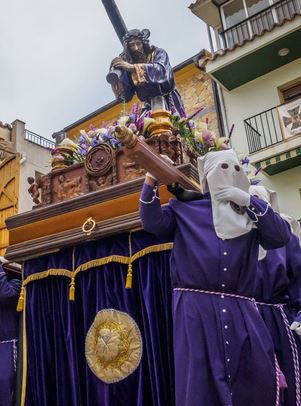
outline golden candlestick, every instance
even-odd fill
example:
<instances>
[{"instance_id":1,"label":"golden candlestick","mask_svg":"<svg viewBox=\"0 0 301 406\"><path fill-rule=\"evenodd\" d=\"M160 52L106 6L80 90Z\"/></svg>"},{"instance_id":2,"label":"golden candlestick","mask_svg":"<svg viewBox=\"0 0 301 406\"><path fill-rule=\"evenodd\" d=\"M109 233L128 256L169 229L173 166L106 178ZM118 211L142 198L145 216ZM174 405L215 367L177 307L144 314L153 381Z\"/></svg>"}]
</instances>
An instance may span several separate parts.
<instances>
[{"instance_id":1,"label":"golden candlestick","mask_svg":"<svg viewBox=\"0 0 301 406\"><path fill-rule=\"evenodd\" d=\"M171 119L170 121L171 114L170 112L166 110L161 109L159 110L154 110L151 116L155 121L149 125L148 129L152 137L153 136L158 136L163 133L170 132L171 134L172 130L172 128Z\"/></svg>"}]
</instances>

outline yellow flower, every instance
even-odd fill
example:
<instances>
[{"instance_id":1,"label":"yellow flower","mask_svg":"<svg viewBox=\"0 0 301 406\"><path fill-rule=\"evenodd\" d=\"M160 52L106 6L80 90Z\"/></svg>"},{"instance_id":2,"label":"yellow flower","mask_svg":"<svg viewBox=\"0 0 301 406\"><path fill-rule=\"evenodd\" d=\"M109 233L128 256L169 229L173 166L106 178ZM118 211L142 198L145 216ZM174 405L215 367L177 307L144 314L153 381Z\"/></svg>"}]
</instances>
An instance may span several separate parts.
<instances>
[{"instance_id":1,"label":"yellow flower","mask_svg":"<svg viewBox=\"0 0 301 406\"><path fill-rule=\"evenodd\" d=\"M146 117L145 119L144 117L143 126L143 133L145 133L145 132L151 123L155 122L155 120L154 119L150 117Z\"/></svg>"},{"instance_id":2,"label":"yellow flower","mask_svg":"<svg viewBox=\"0 0 301 406\"><path fill-rule=\"evenodd\" d=\"M128 120L129 120L129 116L121 116L118 120L118 124L120 127L125 126Z\"/></svg>"},{"instance_id":3,"label":"yellow flower","mask_svg":"<svg viewBox=\"0 0 301 406\"><path fill-rule=\"evenodd\" d=\"M224 144L228 141L228 137L221 137L215 140L215 145L217 150L221 149L221 148L223 145Z\"/></svg>"},{"instance_id":4,"label":"yellow flower","mask_svg":"<svg viewBox=\"0 0 301 406\"><path fill-rule=\"evenodd\" d=\"M196 124L196 129L199 133L200 132L204 130L207 130L208 128L208 127L207 123L202 121L198 121Z\"/></svg>"},{"instance_id":5,"label":"yellow flower","mask_svg":"<svg viewBox=\"0 0 301 406\"><path fill-rule=\"evenodd\" d=\"M195 141L201 144L205 143L204 142L203 138L201 133L196 133L194 139L195 137Z\"/></svg>"},{"instance_id":6,"label":"yellow flower","mask_svg":"<svg viewBox=\"0 0 301 406\"><path fill-rule=\"evenodd\" d=\"M67 138L65 138L59 145L59 147L66 147L71 149L75 151L76 151L78 147L76 143L74 143L71 139Z\"/></svg>"}]
</instances>

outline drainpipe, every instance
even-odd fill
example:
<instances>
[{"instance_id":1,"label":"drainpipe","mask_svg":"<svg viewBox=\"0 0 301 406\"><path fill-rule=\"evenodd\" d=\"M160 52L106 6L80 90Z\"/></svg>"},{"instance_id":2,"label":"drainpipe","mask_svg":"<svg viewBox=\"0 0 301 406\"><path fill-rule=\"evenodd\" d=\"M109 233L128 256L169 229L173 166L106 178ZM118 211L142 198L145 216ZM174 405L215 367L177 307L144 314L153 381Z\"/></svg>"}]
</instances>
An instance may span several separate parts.
<instances>
[{"instance_id":1,"label":"drainpipe","mask_svg":"<svg viewBox=\"0 0 301 406\"><path fill-rule=\"evenodd\" d=\"M225 137L229 133L227 119L225 113L223 96L220 93L219 85L213 80L211 78L212 82L212 86L214 101L216 108L217 115L217 119L219 131L221 137ZM225 128L226 125L226 130Z\"/></svg>"},{"instance_id":2,"label":"drainpipe","mask_svg":"<svg viewBox=\"0 0 301 406\"><path fill-rule=\"evenodd\" d=\"M215 86L218 100L218 101L220 108L221 116L220 116L222 123L223 130L224 132L224 136L228 136L229 134L229 127L226 110L223 94L222 89L220 85L214 81L213 82Z\"/></svg>"}]
</instances>

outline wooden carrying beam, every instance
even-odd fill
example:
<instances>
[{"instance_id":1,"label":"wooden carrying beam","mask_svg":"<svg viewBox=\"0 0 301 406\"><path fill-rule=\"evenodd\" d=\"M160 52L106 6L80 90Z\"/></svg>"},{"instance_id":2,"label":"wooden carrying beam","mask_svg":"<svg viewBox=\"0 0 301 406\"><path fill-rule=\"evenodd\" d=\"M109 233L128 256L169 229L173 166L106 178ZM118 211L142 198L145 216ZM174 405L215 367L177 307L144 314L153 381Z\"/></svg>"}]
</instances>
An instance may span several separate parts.
<instances>
[{"instance_id":1,"label":"wooden carrying beam","mask_svg":"<svg viewBox=\"0 0 301 406\"><path fill-rule=\"evenodd\" d=\"M201 191L198 183L192 181L174 166L164 160L164 159L142 140L137 137L128 127L117 127L115 131L116 136L123 145L125 154L132 160L148 171L159 181L166 185L177 183L183 187L190 190Z\"/></svg>"}]
</instances>

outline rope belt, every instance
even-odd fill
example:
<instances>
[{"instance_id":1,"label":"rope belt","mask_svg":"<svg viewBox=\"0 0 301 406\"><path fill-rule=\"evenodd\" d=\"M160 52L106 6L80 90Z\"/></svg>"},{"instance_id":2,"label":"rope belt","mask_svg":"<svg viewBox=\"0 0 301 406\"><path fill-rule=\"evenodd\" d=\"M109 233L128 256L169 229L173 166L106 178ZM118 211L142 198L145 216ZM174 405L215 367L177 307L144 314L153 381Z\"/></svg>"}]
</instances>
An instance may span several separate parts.
<instances>
[{"instance_id":1,"label":"rope belt","mask_svg":"<svg viewBox=\"0 0 301 406\"><path fill-rule=\"evenodd\" d=\"M289 341L292 355L293 359L294 371L294 375L296 391L296 406L300 406L301 404L300 378L300 369L298 349L294 335L290 328L290 325L285 312L283 308L287 304L273 304L257 302L256 301L257 305L273 307L279 310L284 324L286 329L286 331Z\"/></svg>"},{"instance_id":2,"label":"rope belt","mask_svg":"<svg viewBox=\"0 0 301 406\"><path fill-rule=\"evenodd\" d=\"M17 366L17 345L18 339L11 339L13 340L0 341L0 344L3 344L12 343L13 347L13 358L14 372L16 372Z\"/></svg>"},{"instance_id":3,"label":"rope belt","mask_svg":"<svg viewBox=\"0 0 301 406\"><path fill-rule=\"evenodd\" d=\"M186 288L175 288L172 290L177 291L184 291L196 293L200 293L210 295L220 296L221 298L226 297L235 298L245 300L247 300L251 302L256 306L256 302L254 298L252 298L245 296L229 293L224 292L210 291L198 289Z\"/></svg>"}]
</instances>

